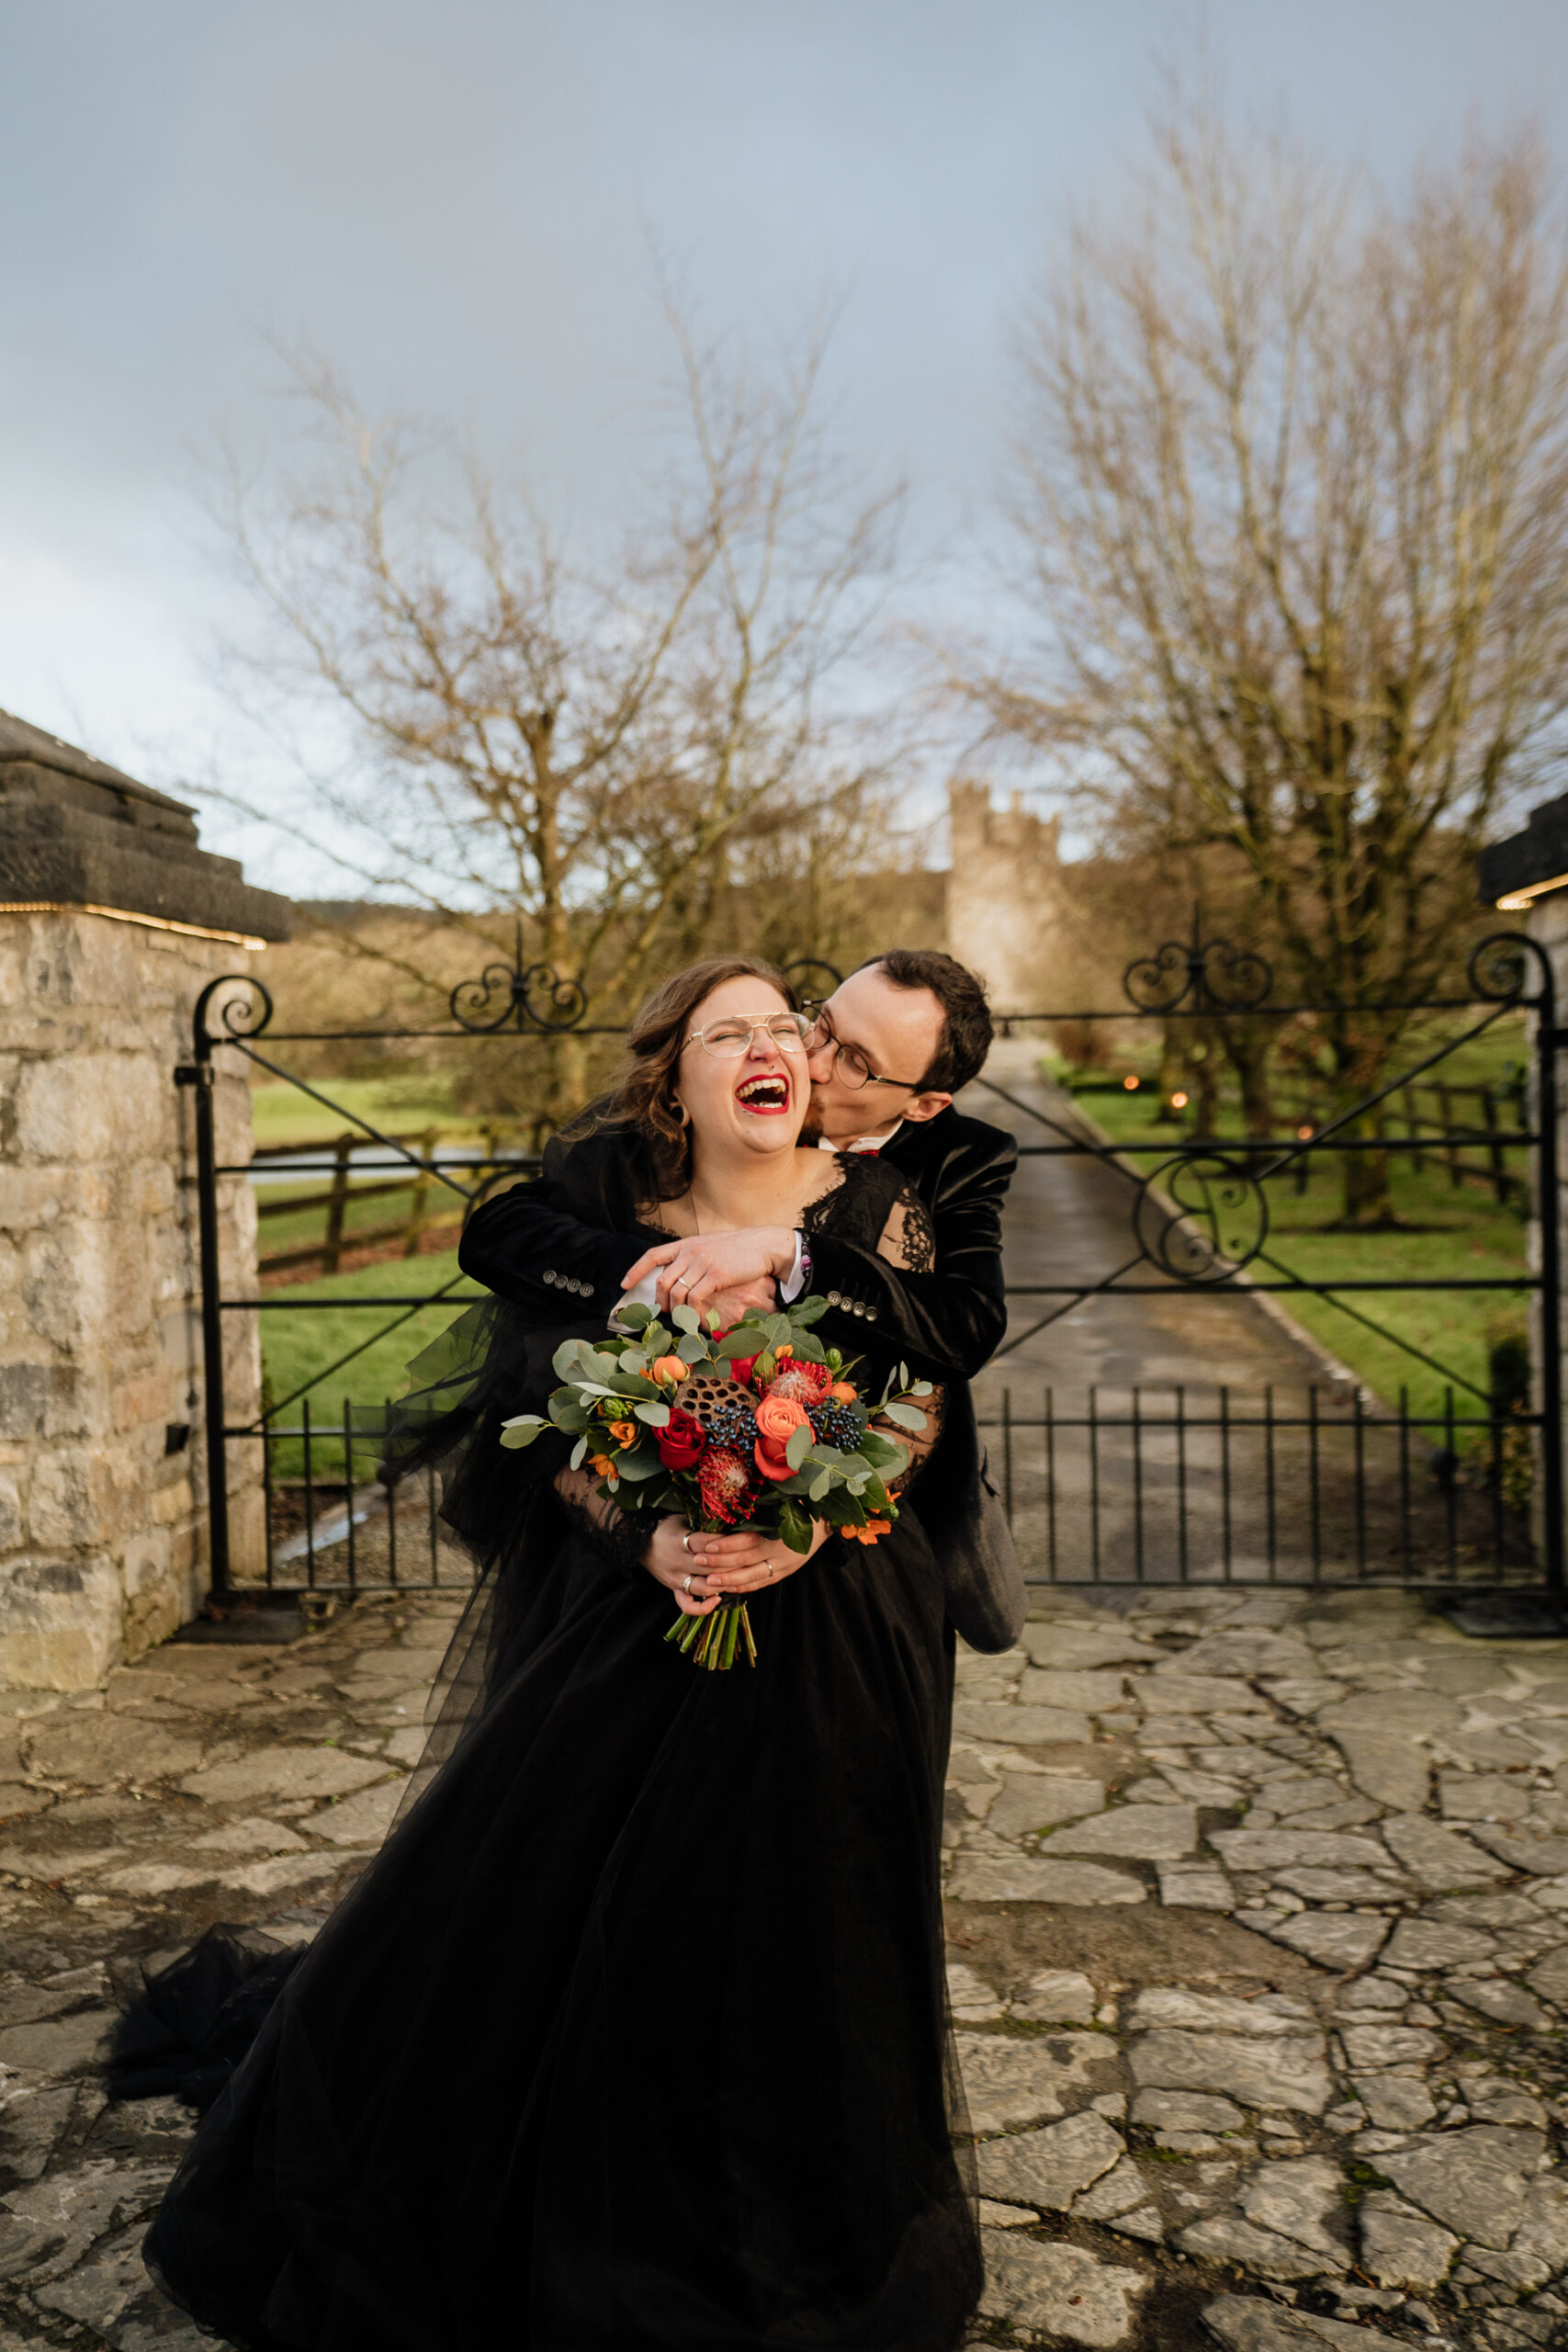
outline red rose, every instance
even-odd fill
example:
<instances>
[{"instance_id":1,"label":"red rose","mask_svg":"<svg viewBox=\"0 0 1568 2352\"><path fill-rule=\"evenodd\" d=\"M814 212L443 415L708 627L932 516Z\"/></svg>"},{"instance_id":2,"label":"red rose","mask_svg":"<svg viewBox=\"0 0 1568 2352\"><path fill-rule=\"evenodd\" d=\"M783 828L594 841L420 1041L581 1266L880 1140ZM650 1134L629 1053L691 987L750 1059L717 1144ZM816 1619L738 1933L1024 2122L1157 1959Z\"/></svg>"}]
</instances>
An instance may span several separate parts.
<instances>
[{"instance_id":1,"label":"red rose","mask_svg":"<svg viewBox=\"0 0 1568 2352\"><path fill-rule=\"evenodd\" d=\"M731 1376L743 1385L750 1386L754 1367L759 1359L760 1352L749 1358L730 1359Z\"/></svg>"},{"instance_id":2,"label":"red rose","mask_svg":"<svg viewBox=\"0 0 1568 2352\"><path fill-rule=\"evenodd\" d=\"M668 1423L655 1430L655 1442L661 1461L667 1468L677 1471L690 1469L699 1461L706 1447L706 1436L701 1423L683 1408L672 1408Z\"/></svg>"}]
</instances>

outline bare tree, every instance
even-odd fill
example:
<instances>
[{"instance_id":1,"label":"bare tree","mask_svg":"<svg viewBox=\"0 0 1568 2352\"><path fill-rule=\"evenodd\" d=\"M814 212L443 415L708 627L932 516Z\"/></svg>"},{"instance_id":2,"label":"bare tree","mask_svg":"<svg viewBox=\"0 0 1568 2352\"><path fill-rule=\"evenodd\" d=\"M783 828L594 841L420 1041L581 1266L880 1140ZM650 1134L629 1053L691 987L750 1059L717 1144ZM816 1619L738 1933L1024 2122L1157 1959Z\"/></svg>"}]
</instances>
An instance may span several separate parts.
<instances>
[{"instance_id":1,"label":"bare tree","mask_svg":"<svg viewBox=\"0 0 1568 2352\"><path fill-rule=\"evenodd\" d=\"M378 892L422 903L506 947L518 920L529 952L594 998L596 1018L615 1017L656 973L697 953L753 833L793 821L807 838L842 808L863 804L875 764L859 754L856 728L828 707L827 682L852 655L876 605L900 494L855 497L817 424L821 338L776 382L759 383L695 344L675 315L684 448L652 495L645 493L613 561L573 561L523 486L498 482L455 434L373 423L327 366L305 359L295 371L320 432L317 462L276 489L257 491L232 470L223 518L243 574L271 626L245 661L284 701L314 693L345 723L337 768L313 767L302 832L329 818L338 861ZM570 1040L547 1058L549 1109L571 1099L582 1074Z\"/></svg>"},{"instance_id":2,"label":"bare tree","mask_svg":"<svg viewBox=\"0 0 1568 2352\"><path fill-rule=\"evenodd\" d=\"M1376 999L1428 995L1472 933L1472 856L1507 797L1530 785L1557 749L1568 691L1568 254L1540 154L1528 141L1467 153L1422 175L1398 206L1359 198L1284 144L1237 141L1212 96L1190 106L1176 86L1154 124L1155 163L1146 211L1131 231L1077 230L1066 265L1021 335L1028 419L1018 444L1011 514L1024 555L1020 583L1042 626L1037 651L1010 666L958 662L956 681L998 732L1066 758L1118 812L1122 837L1166 852L1225 845L1246 863L1275 953L1302 988L1345 1009L1325 1025L1338 1101L1354 1102L1385 1058L1404 1016L1371 1011ZM1347 1215L1376 1222L1389 1212L1382 1154L1347 1155Z\"/></svg>"}]
</instances>

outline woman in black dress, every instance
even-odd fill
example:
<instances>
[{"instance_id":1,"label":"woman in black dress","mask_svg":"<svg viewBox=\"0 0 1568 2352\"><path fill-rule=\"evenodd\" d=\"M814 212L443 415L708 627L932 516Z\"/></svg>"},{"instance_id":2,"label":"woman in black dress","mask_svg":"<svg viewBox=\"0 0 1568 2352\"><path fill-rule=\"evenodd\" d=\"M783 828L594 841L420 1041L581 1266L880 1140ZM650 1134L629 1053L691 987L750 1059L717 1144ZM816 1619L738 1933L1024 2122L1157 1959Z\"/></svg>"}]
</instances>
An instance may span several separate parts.
<instances>
[{"instance_id":1,"label":"woman in black dress","mask_svg":"<svg viewBox=\"0 0 1568 2352\"><path fill-rule=\"evenodd\" d=\"M952 2352L980 2290L978 2245L945 2007L937 1867L953 1655L941 1570L920 1526L918 1471L893 1533L874 1545L827 1540L807 1559L747 1537L686 1551L681 1523L619 1514L543 1440L521 1456L496 1443L500 1418L539 1401L561 1333L523 1332L486 1306L486 1369L460 1406L468 1434L447 1508L479 1550L482 1577L439 1686L430 1753L390 1838L284 1984L244 2062L203 2124L147 2241L154 2274L197 2320L249 2352ZM890 1167L797 1148L809 1083L790 1001L770 968L733 957L680 976L639 1017L615 1168L640 1235L783 1222L845 1234L900 1263L930 1261L925 1214ZM761 1657L757 1669L700 1672L663 1639L672 1603L697 1612L747 1591Z\"/></svg>"}]
</instances>

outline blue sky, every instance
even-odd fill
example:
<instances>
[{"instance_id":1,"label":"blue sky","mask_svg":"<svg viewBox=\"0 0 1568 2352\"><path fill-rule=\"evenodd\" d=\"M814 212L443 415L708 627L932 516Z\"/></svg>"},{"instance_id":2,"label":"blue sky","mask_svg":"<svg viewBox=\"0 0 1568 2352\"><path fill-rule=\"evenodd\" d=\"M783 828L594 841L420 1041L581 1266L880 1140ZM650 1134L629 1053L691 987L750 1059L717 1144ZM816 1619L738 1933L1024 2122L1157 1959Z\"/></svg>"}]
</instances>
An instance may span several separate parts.
<instances>
[{"instance_id":1,"label":"blue sky","mask_svg":"<svg viewBox=\"0 0 1568 2352\"><path fill-rule=\"evenodd\" d=\"M787 335L828 289L842 300L829 375L842 443L867 466L907 473L914 492L907 545L939 601L989 537L1009 411L1008 327L1077 204L1116 205L1137 156L1154 54L1206 38L1241 105L1278 106L1338 158L1397 178L1418 154L1533 117L1568 160L1568 7L1550 0L1213 0L1205 9L1144 0L0 0L0 704L175 790L217 772L267 792L269 764L210 682L212 635L231 606L198 503L199 453L222 425L259 452L288 427L261 329L307 336L346 372L367 404L466 415L498 458L520 447L549 505L590 532L616 508L663 356L650 288L648 232L677 266L708 327ZM303 857L213 808L203 816L209 844L243 854L254 877L301 892L342 887Z\"/></svg>"}]
</instances>

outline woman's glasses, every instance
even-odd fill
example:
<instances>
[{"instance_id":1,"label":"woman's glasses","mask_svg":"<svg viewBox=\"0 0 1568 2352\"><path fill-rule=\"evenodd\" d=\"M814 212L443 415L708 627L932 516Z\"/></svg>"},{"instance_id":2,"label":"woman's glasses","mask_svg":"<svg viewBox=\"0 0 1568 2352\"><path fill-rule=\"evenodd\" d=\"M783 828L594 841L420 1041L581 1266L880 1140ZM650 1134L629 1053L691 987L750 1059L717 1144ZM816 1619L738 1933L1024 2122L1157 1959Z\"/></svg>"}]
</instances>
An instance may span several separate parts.
<instances>
[{"instance_id":1,"label":"woman's glasses","mask_svg":"<svg viewBox=\"0 0 1568 2352\"><path fill-rule=\"evenodd\" d=\"M721 1019L689 1035L684 1044L697 1043L710 1055L722 1058L739 1058L750 1051L754 1035L761 1029L785 1053L801 1052L810 1023L805 1014L785 1012L752 1019L736 1016Z\"/></svg>"}]
</instances>

